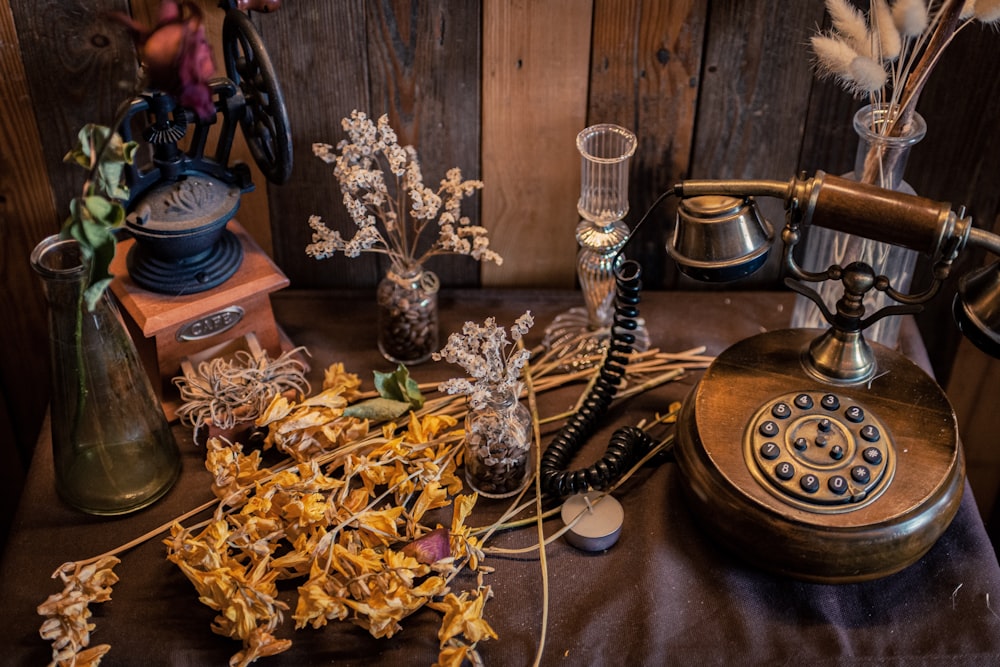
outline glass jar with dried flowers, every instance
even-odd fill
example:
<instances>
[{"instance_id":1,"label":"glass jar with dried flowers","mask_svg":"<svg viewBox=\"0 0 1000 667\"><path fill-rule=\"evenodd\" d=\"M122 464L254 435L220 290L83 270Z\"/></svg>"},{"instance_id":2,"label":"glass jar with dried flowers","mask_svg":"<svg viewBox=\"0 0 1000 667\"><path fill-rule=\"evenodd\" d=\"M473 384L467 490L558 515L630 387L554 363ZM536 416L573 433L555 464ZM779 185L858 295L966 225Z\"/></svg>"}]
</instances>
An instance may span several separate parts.
<instances>
[{"instance_id":1,"label":"glass jar with dried flowers","mask_svg":"<svg viewBox=\"0 0 1000 667\"><path fill-rule=\"evenodd\" d=\"M927 125L915 109L920 95L942 52L958 32L975 21L990 25L1000 21L1000 0L894 0L873 0L866 15L847 0L825 0L832 26L829 31L810 38L819 76L836 78L846 89L869 103L855 114L854 126L860 140L852 178L888 189L914 192L902 178L910 148L924 136ZM917 257L914 251L843 233L813 227L806 240L802 266L811 271L823 271L830 265L861 260L871 265L878 274L888 277L896 290L908 291ZM877 322L865 332L868 338L894 348L897 342L900 318L888 317ZM819 327L825 324L813 302L798 296L792 318L792 327ZM873 291L866 297L865 306L869 314L891 302L884 292ZM836 283L822 283L820 292L831 308L842 291Z\"/></svg>"},{"instance_id":2,"label":"glass jar with dried flowers","mask_svg":"<svg viewBox=\"0 0 1000 667\"><path fill-rule=\"evenodd\" d=\"M521 388L521 373L531 353L520 347L513 349L505 331L491 316L481 326L467 321L460 333L451 334L445 347L433 358L461 365L469 374L470 378L452 378L438 387L448 394L467 394L469 407L465 423L465 442L464 457L466 482L481 495L490 498L507 498L521 491L530 479L534 460L534 452L531 415L519 399ZM511 340L520 341L534 323L530 310L518 318L510 329Z\"/></svg>"},{"instance_id":3,"label":"glass jar with dried flowers","mask_svg":"<svg viewBox=\"0 0 1000 667\"><path fill-rule=\"evenodd\" d=\"M486 228L472 224L460 211L462 200L484 186L480 180L464 180L460 168L449 169L437 190L425 186L417 154L412 146L401 146L385 114L374 123L365 113L356 110L341 122L348 137L335 147L321 143L313 144L313 154L333 166L347 210L357 229L351 239L345 239L340 232L327 226L319 216L310 216L309 224L313 231L312 242L305 250L308 255L317 259L328 258L339 252L353 259L363 252L381 253L389 258L389 268L377 291L379 310L378 343L380 351L392 362L413 364L426 361L438 346L437 297L438 277L423 266L430 257L448 253L470 256L479 261L491 261L502 265L502 257L490 248ZM421 236L436 218L438 235L433 241L427 241Z\"/></svg>"}]
</instances>

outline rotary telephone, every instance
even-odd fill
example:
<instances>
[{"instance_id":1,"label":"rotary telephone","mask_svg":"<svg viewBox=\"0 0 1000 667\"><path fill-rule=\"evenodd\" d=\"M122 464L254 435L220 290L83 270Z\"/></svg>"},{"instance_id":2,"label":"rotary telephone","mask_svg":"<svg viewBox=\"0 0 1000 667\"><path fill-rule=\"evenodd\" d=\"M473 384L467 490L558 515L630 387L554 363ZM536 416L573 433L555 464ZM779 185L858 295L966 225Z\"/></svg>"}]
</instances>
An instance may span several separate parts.
<instances>
[{"instance_id":1,"label":"rotary telephone","mask_svg":"<svg viewBox=\"0 0 1000 667\"><path fill-rule=\"evenodd\" d=\"M923 370L894 350L866 340L862 331L880 318L913 312L936 294L962 249L975 245L1000 255L1000 237L974 228L963 210L953 212L950 205L818 173L789 181L691 180L679 183L654 203L649 212L668 196L680 197L677 222L667 252L685 274L706 281L730 281L749 275L764 263L774 238L771 226L759 216L754 197L767 196L783 199L787 218L781 234L786 285L816 302L830 328L769 331L738 342L717 356L685 401L678 417L673 454L689 506L707 531L720 543L759 567L798 579L828 583L846 583L883 577L911 565L932 547L956 515L965 485L965 468L955 415L943 391ZM579 411L556 436L541 459L541 480L545 490L556 497L607 486L644 454L653 443L644 432L628 427L615 433L603 458L587 470L565 470L580 444L595 431L622 378L638 315L641 269L635 262L622 261L618 267L613 335L600 375ZM930 255L933 264L931 285L921 293L904 294L862 261L811 273L800 268L792 254L806 226L816 225L904 246ZM963 333L988 354L1000 357L1000 266L1000 262L963 278L952 309ZM843 284L843 295L832 311L808 284L832 280ZM872 290L884 291L895 303L866 317L863 297Z\"/></svg>"}]
</instances>

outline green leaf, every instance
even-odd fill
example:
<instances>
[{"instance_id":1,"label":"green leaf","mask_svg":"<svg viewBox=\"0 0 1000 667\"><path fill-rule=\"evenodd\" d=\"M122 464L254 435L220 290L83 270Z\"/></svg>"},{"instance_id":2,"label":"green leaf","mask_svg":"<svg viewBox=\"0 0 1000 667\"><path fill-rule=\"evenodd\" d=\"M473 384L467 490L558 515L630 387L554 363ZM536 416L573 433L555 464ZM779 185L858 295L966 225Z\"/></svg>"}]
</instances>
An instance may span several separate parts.
<instances>
[{"instance_id":1,"label":"green leaf","mask_svg":"<svg viewBox=\"0 0 1000 667\"><path fill-rule=\"evenodd\" d=\"M344 409L344 415L364 419L369 419L375 421L387 421L396 419L411 410L411 403L404 401L399 401L382 397L370 399L353 404Z\"/></svg>"},{"instance_id":2,"label":"green leaf","mask_svg":"<svg viewBox=\"0 0 1000 667\"><path fill-rule=\"evenodd\" d=\"M123 180L124 164L119 162L109 162L105 161L100 164L97 176L97 191L112 199L123 200L127 200L129 196L129 189L122 184Z\"/></svg>"},{"instance_id":3,"label":"green leaf","mask_svg":"<svg viewBox=\"0 0 1000 667\"><path fill-rule=\"evenodd\" d=\"M103 144L104 139L107 135L107 128L93 124L87 124L80 129L77 136L77 143L63 158L65 162L71 163L75 163L84 168L89 170L92 165L91 155L95 144L99 142Z\"/></svg>"},{"instance_id":4,"label":"green leaf","mask_svg":"<svg viewBox=\"0 0 1000 667\"><path fill-rule=\"evenodd\" d=\"M393 373L374 371L374 384L381 397L401 402L405 402L414 409L420 409L424 403L424 398L421 393L417 382L409 376L408 369L401 363Z\"/></svg>"},{"instance_id":5,"label":"green leaf","mask_svg":"<svg viewBox=\"0 0 1000 667\"><path fill-rule=\"evenodd\" d=\"M63 227L62 235L78 240L83 261L88 265L90 274L84 295L88 308L92 309L111 281L110 264L114 257L116 241L112 230L124 224L126 215L124 207L120 202L128 199L129 192L124 183L124 165L133 163L138 146L134 141L125 142L119 134L104 126L88 123L77 134L77 145L63 158L67 162L75 163L91 171L90 180L84 187L83 195L70 201L70 215Z\"/></svg>"},{"instance_id":6,"label":"green leaf","mask_svg":"<svg viewBox=\"0 0 1000 667\"><path fill-rule=\"evenodd\" d=\"M97 304L112 281L111 276L107 279L91 283L84 292L84 300L88 311L93 311Z\"/></svg>"},{"instance_id":7,"label":"green leaf","mask_svg":"<svg viewBox=\"0 0 1000 667\"><path fill-rule=\"evenodd\" d=\"M88 123L79 131L76 146L63 157L65 162L75 163L88 170L93 170L95 160L97 164L92 176L95 180L88 185L91 193L122 201L129 199L129 191L123 180L124 165L133 163L138 147L137 141L125 142L117 132L112 133L108 127Z\"/></svg>"},{"instance_id":8,"label":"green leaf","mask_svg":"<svg viewBox=\"0 0 1000 667\"><path fill-rule=\"evenodd\" d=\"M79 242L83 262L89 266L88 284L84 295L88 307L91 311L111 281L110 265L115 255L116 241L113 231L124 219L124 208L116 202L110 202L102 197L94 196L83 198L76 198L70 201L70 216L63 227L63 235L73 238Z\"/></svg>"}]
</instances>

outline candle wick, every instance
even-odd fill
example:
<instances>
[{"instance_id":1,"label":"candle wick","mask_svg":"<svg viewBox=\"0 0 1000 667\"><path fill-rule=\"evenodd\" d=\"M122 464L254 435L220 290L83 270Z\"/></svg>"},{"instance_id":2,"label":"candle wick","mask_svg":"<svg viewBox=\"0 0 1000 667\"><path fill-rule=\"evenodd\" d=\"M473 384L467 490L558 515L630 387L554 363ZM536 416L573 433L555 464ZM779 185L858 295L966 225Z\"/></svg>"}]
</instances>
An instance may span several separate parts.
<instances>
[{"instance_id":1,"label":"candle wick","mask_svg":"<svg viewBox=\"0 0 1000 667\"><path fill-rule=\"evenodd\" d=\"M593 506L590 499L587 495L584 495L584 500L587 507L587 512L589 513L593 513Z\"/></svg>"}]
</instances>

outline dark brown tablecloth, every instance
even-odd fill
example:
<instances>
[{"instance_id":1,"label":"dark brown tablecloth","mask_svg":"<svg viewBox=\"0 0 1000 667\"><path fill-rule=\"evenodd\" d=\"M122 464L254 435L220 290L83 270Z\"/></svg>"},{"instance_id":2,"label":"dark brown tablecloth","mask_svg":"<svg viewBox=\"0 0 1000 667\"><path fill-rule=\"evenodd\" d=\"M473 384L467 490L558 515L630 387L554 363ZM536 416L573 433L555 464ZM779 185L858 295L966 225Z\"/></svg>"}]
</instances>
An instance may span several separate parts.
<instances>
[{"instance_id":1,"label":"dark brown tablecloth","mask_svg":"<svg viewBox=\"0 0 1000 667\"><path fill-rule=\"evenodd\" d=\"M607 552L588 555L559 540L548 548L549 604L548 630L542 665L696 664L701 665L1000 665L1000 570L968 487L957 518L932 550L916 564L895 575L869 583L845 585L805 584L753 570L706 539L684 505L674 464L646 468L616 494L625 509L625 523L620 541ZM211 497L201 449L194 447L185 428L175 430L185 459L182 478L165 499L145 511L120 519L98 519L70 510L54 495L48 437L44 432L3 560L0 581L0 664L43 665L49 660L50 646L38 637L37 605L61 587L48 576L63 562L93 556L139 535ZM213 612L200 604L190 583L164 558L165 548L155 539L122 556L112 602L94 606L94 643L112 644L104 665L225 665L239 644L210 633ZM792 299L787 293L646 293L642 308L655 346L670 352L705 344L713 355L744 336L787 325ZM355 295L285 292L274 296L276 315L293 341L311 349L314 373L337 360L369 381L371 369L392 370L376 351L372 294ZM393 638L377 640L350 623L334 623L321 630L293 631L289 618L279 634L295 641L290 652L258 662L265 665L309 665L432 664L437 656L439 613L424 609L403 622L404 630ZM486 578L496 592L485 613L501 639L480 644L488 665L530 665L538 645L542 613L541 575L537 556L489 559L497 571ZM579 303L578 292L448 291L441 296L443 333L492 314L505 324L530 307L538 320L530 342L556 314ZM613 426L634 422L684 397L698 377L695 372L685 380L639 396L612 410L606 429L588 445L579 460L597 456ZM565 410L580 392L579 388L544 396L543 410ZM536 533L530 529L502 534L492 544L511 547L532 544ZM926 365L916 328L906 320L904 350ZM419 380L441 380L456 370L428 364L411 369ZM481 500L478 514L485 519L503 505ZM562 526L557 518L546 525L549 534Z\"/></svg>"}]
</instances>

